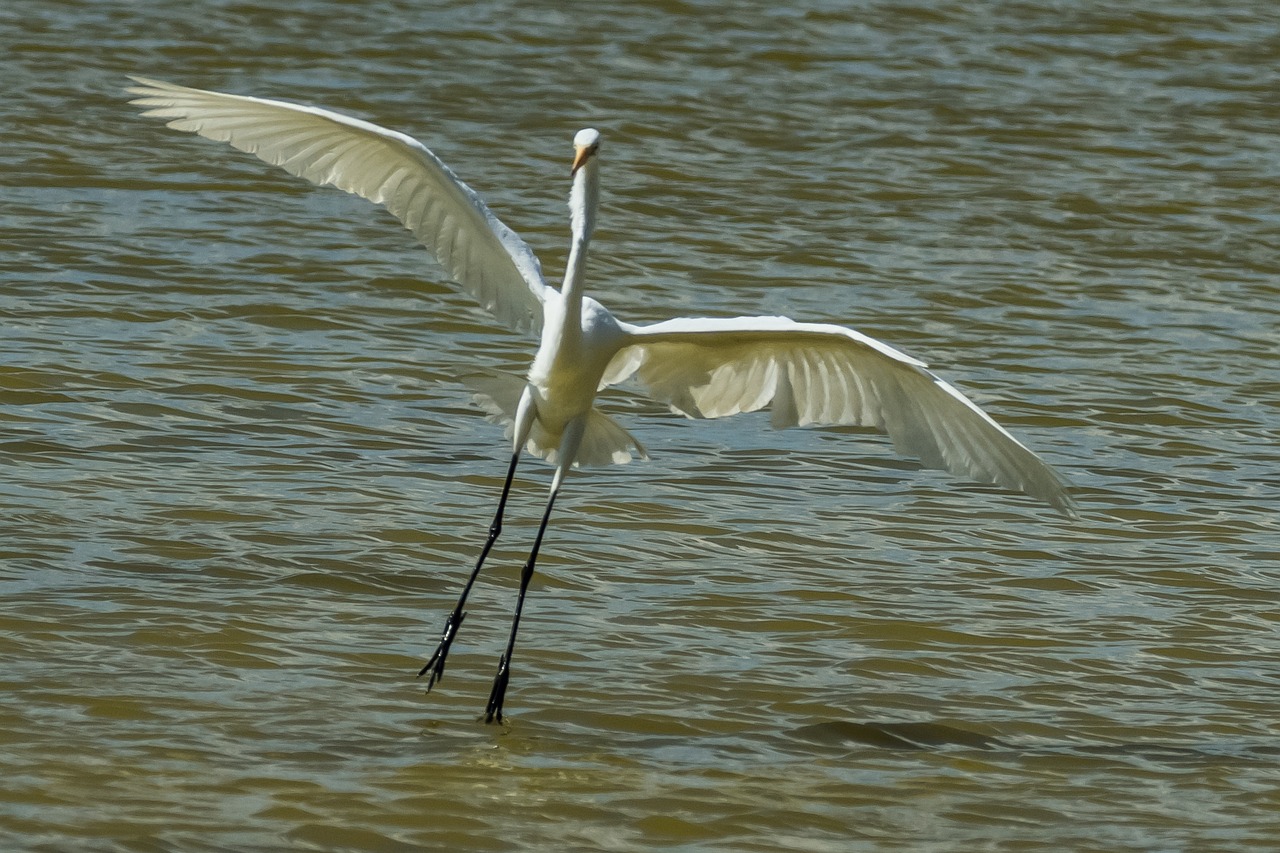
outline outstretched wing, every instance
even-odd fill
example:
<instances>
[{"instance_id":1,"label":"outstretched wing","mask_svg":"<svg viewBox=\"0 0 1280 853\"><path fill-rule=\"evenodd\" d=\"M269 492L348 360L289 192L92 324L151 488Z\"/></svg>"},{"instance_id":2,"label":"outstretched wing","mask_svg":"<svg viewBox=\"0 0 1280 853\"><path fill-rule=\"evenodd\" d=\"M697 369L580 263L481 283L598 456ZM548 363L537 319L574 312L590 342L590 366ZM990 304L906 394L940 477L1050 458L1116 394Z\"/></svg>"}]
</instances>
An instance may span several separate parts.
<instances>
[{"instance_id":1,"label":"outstretched wing","mask_svg":"<svg viewBox=\"0 0 1280 853\"><path fill-rule=\"evenodd\" d=\"M492 214L484 202L427 148L407 135L322 109L265 99L205 91L134 76L138 85L126 90L138 97L131 102L146 108L145 115L168 119L168 126L226 143L319 185L332 185L386 207L428 248L452 278L504 323L518 330L540 333L546 288L538 260L527 244Z\"/></svg>"},{"instance_id":2,"label":"outstretched wing","mask_svg":"<svg viewBox=\"0 0 1280 853\"><path fill-rule=\"evenodd\" d=\"M1072 503L1063 482L1053 470L956 389L927 370L924 364L866 335L835 325L798 323L782 316L727 319L677 319L643 327L630 327L631 344L619 352L605 373L615 382L633 373L652 395L688 417L717 418L770 406L775 427L815 424L841 424L873 427L887 433L900 453L920 458L923 464L982 482L992 482L1043 500L1065 514L1072 515Z\"/></svg>"}]
</instances>

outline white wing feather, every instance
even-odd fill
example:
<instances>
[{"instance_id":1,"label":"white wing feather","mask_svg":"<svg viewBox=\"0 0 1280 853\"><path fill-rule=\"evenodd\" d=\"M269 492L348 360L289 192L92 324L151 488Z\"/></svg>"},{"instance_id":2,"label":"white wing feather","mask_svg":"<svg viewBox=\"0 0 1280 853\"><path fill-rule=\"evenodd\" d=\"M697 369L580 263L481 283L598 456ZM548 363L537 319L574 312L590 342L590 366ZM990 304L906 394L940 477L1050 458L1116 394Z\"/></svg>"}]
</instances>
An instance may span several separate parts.
<instances>
[{"instance_id":1,"label":"white wing feather","mask_svg":"<svg viewBox=\"0 0 1280 853\"><path fill-rule=\"evenodd\" d=\"M332 185L386 207L429 249L449 275L501 321L518 330L540 334L546 288L538 260L527 244L492 214L484 202L427 148L407 135L323 109L265 99L205 91L133 76L138 85L127 90L139 97L131 102L147 108L144 114L170 120L167 126L224 142L319 185Z\"/></svg>"},{"instance_id":2,"label":"white wing feather","mask_svg":"<svg viewBox=\"0 0 1280 853\"><path fill-rule=\"evenodd\" d=\"M689 417L717 418L772 406L773 425L779 427L812 424L840 424L873 427L887 433L900 453L918 457L924 465L983 482L993 482L1046 501L1063 513L1072 514L1072 502L1057 474L956 389L926 369L921 362L861 333L835 325L798 323L782 316L727 319L677 319L643 327L629 327L632 345L620 351L605 373L618 380L631 371L653 396Z\"/></svg>"}]
</instances>

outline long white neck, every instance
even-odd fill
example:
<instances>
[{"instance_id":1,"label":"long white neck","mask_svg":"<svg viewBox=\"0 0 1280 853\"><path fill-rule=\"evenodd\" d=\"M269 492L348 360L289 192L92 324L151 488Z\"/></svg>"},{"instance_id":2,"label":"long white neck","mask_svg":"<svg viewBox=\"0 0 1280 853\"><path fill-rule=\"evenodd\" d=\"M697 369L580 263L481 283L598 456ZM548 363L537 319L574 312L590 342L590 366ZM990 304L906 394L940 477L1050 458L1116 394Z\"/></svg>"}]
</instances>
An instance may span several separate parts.
<instances>
[{"instance_id":1,"label":"long white neck","mask_svg":"<svg viewBox=\"0 0 1280 853\"><path fill-rule=\"evenodd\" d=\"M567 327L576 328L580 325L582 297L588 246L594 227L599 198L598 164L593 157L581 167L574 176L569 203L571 214L571 246L561 290L565 305Z\"/></svg>"}]
</instances>

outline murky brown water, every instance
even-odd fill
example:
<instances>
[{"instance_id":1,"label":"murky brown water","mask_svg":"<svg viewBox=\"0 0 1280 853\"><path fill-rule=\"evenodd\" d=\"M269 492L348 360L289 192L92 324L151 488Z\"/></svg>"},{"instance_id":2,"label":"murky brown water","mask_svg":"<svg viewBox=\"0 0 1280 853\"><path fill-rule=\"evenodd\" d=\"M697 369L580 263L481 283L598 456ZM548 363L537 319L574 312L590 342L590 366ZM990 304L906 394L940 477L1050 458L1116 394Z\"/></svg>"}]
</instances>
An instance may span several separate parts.
<instances>
[{"instance_id":1,"label":"murky brown water","mask_svg":"<svg viewBox=\"0 0 1280 853\"><path fill-rule=\"evenodd\" d=\"M1278 760L1280 324L1280 15L1272 4L585 3L563 12L520 3L17 3L0 8L0 74L9 97L0 156L0 847L63 850L1273 850L1280 835ZM1023 498L917 470L880 440L847 429L770 432L765 416L693 424L624 392L609 405L653 452L652 462L575 475L561 498L527 611L504 728L477 724L506 631L518 572L550 475L530 461L444 682L428 697L414 678L483 538L506 464L500 429L478 417L457 377L476 364L519 369L533 349L459 296L387 215L332 190L314 190L237 153L138 117L121 92L126 72L337 107L418 135L479 190L558 275L565 256L568 140L588 123L605 131L605 206L592 264L593 292L625 319L777 313L856 326L931 362L1076 482L1084 518L1072 523Z\"/></svg>"}]
</instances>

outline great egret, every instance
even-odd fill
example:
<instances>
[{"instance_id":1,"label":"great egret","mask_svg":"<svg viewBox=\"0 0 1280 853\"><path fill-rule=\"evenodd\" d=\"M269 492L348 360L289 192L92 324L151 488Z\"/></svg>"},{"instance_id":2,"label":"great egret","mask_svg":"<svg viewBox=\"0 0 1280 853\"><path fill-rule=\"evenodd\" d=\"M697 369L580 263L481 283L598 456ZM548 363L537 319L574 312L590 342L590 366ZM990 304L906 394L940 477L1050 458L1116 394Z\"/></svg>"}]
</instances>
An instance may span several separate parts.
<instances>
[{"instance_id":1,"label":"great egret","mask_svg":"<svg viewBox=\"0 0 1280 853\"><path fill-rule=\"evenodd\" d=\"M681 318L641 327L622 322L584 292L586 258L598 208L600 133L588 128L575 135L570 200L572 243L561 289L548 286L534 252L428 149L410 136L327 110L267 99L211 92L134 76L134 102L175 128L229 144L319 185L332 185L386 207L428 248L449 275L506 325L541 337L528 377L490 378L476 397L492 414L508 424L513 450L497 509L485 542L435 650L418 676L429 673L428 690L443 676L447 656L465 616L463 605L498 535L522 447L556 465L551 488L520 584L508 641L485 709L486 722L500 720L522 608L555 499L571 466L622 463L646 452L638 440L593 405L597 391L635 376L653 397L690 418L716 418L771 406L773 425L848 424L880 428L901 453L918 457L924 465L1028 493L1070 516L1072 501L1055 472L958 391L926 369L925 364L857 331L835 325L796 322L785 317Z\"/></svg>"}]
</instances>

